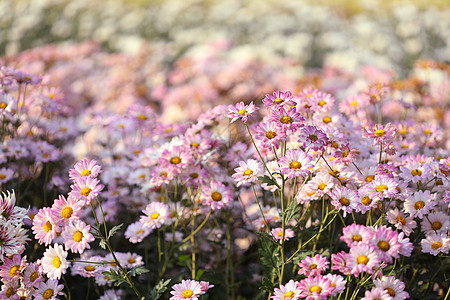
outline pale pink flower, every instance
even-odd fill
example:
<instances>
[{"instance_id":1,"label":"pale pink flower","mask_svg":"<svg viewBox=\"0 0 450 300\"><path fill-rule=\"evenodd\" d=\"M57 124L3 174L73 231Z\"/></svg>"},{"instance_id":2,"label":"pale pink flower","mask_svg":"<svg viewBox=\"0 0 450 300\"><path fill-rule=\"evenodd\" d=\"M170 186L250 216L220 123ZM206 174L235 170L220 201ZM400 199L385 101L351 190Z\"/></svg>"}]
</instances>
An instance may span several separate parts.
<instances>
[{"instance_id":1,"label":"pale pink flower","mask_svg":"<svg viewBox=\"0 0 450 300\"><path fill-rule=\"evenodd\" d=\"M53 248L51 245L44 253L44 257L40 260L43 267L43 271L47 276L48 278L53 279L60 279L62 274L65 274L69 264L66 259L68 252L64 251L62 246L56 243Z\"/></svg>"},{"instance_id":2,"label":"pale pink flower","mask_svg":"<svg viewBox=\"0 0 450 300\"><path fill-rule=\"evenodd\" d=\"M152 202L146 206L143 212L146 216L140 216L140 221L143 225L151 230L159 228L163 225L169 224L170 220L170 212L168 207L166 204L158 202Z\"/></svg>"},{"instance_id":3,"label":"pale pink flower","mask_svg":"<svg viewBox=\"0 0 450 300\"><path fill-rule=\"evenodd\" d=\"M73 185L71 185L72 192L68 193L80 201L82 201L83 205L89 205L91 201L97 197L100 193L104 186L100 182L98 179L92 177L86 176L88 177L81 177L75 180Z\"/></svg>"},{"instance_id":4,"label":"pale pink flower","mask_svg":"<svg viewBox=\"0 0 450 300\"><path fill-rule=\"evenodd\" d=\"M244 102L240 102L235 105L236 106L230 105L228 107L228 112L224 115L227 117L232 119L231 122L232 123L239 119L241 119L243 123L247 123L248 117L258 109L252 102L248 105L245 105Z\"/></svg>"},{"instance_id":5,"label":"pale pink flower","mask_svg":"<svg viewBox=\"0 0 450 300\"><path fill-rule=\"evenodd\" d=\"M88 161L87 159L83 159L75 164L73 169L70 169L69 173L69 177L73 182L81 177L97 177L99 173L103 172L103 171L101 167L97 162L98 161L94 160Z\"/></svg>"},{"instance_id":6,"label":"pale pink flower","mask_svg":"<svg viewBox=\"0 0 450 300\"><path fill-rule=\"evenodd\" d=\"M38 240L39 244L45 244L46 246L50 244L55 237L56 239L57 233L61 230L58 226L54 216L51 212L51 207L45 207L42 209L40 209L33 219L33 224L32 229L36 239Z\"/></svg>"},{"instance_id":7,"label":"pale pink flower","mask_svg":"<svg viewBox=\"0 0 450 300\"><path fill-rule=\"evenodd\" d=\"M373 281L375 285L375 287L384 289L388 292L389 296L391 296L393 300L401 300L409 298L409 296L408 292L404 291L405 287L405 284L401 281L393 276L383 276L382 278L376 279Z\"/></svg>"},{"instance_id":8,"label":"pale pink flower","mask_svg":"<svg viewBox=\"0 0 450 300\"><path fill-rule=\"evenodd\" d=\"M50 279L46 281L48 282L40 282L39 285L38 289L35 291L34 296L36 300L52 300L57 299L58 296L63 294L62 291L64 287L63 285L58 285L58 281L54 279Z\"/></svg>"},{"instance_id":9,"label":"pale pink flower","mask_svg":"<svg viewBox=\"0 0 450 300\"><path fill-rule=\"evenodd\" d=\"M284 285L280 285L280 288L275 288L274 290L274 294L271 298L271 299L276 300L295 300L299 299L301 295L301 291L298 287L298 282L291 279L289 282Z\"/></svg>"},{"instance_id":10,"label":"pale pink flower","mask_svg":"<svg viewBox=\"0 0 450 300\"><path fill-rule=\"evenodd\" d=\"M173 295L170 299L171 300L198 300L199 296L205 293L202 289L200 282L193 280L182 280L182 282L174 285L172 286L173 290L169 293Z\"/></svg>"},{"instance_id":11,"label":"pale pink flower","mask_svg":"<svg viewBox=\"0 0 450 300\"><path fill-rule=\"evenodd\" d=\"M90 247L89 243L95 240L94 236L89 232L91 227L80 220L76 220L68 224L65 229L62 233L62 237L63 237L66 250L70 250L74 253L83 253L85 249L89 249Z\"/></svg>"},{"instance_id":12,"label":"pale pink flower","mask_svg":"<svg viewBox=\"0 0 450 300\"><path fill-rule=\"evenodd\" d=\"M317 254L313 257L307 257L301 261L298 265L300 269L297 274L302 274L306 276L317 276L319 275L327 269L329 268L329 262L328 262L326 257L321 256L320 254Z\"/></svg>"},{"instance_id":13,"label":"pale pink flower","mask_svg":"<svg viewBox=\"0 0 450 300\"><path fill-rule=\"evenodd\" d=\"M271 230L271 232L275 239L279 240L281 241L283 233L283 232L282 228L275 228ZM295 235L294 231L292 229L288 228L286 228L285 231L284 241L286 241L294 237Z\"/></svg>"},{"instance_id":14,"label":"pale pink flower","mask_svg":"<svg viewBox=\"0 0 450 300\"><path fill-rule=\"evenodd\" d=\"M232 175L232 176L237 183L237 186L239 186L246 183L252 183L257 181L260 174L261 176L263 172L263 168L261 163L253 159L250 159L245 162L243 161L239 162L239 167L234 169L236 173Z\"/></svg>"}]
</instances>

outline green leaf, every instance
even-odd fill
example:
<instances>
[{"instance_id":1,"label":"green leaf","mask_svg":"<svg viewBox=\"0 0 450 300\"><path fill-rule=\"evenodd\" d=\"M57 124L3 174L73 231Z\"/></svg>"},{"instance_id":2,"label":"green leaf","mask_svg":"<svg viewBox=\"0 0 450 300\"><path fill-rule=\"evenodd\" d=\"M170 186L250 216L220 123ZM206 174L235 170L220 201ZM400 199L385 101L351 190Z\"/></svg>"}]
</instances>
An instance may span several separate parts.
<instances>
[{"instance_id":1,"label":"green leaf","mask_svg":"<svg viewBox=\"0 0 450 300\"><path fill-rule=\"evenodd\" d=\"M203 269L199 269L197 272L195 280L199 281L205 270Z\"/></svg>"},{"instance_id":2,"label":"green leaf","mask_svg":"<svg viewBox=\"0 0 450 300\"><path fill-rule=\"evenodd\" d=\"M102 238L99 243L99 245L101 248L106 250L106 243L104 239Z\"/></svg>"},{"instance_id":3,"label":"green leaf","mask_svg":"<svg viewBox=\"0 0 450 300\"><path fill-rule=\"evenodd\" d=\"M274 284L268 278L264 277L262 281L262 285L260 288L269 293L272 293L274 290Z\"/></svg>"},{"instance_id":4,"label":"green leaf","mask_svg":"<svg viewBox=\"0 0 450 300\"><path fill-rule=\"evenodd\" d=\"M130 275L133 276L140 275L148 272L150 271L143 266L136 266L132 268L129 272Z\"/></svg>"},{"instance_id":5,"label":"green leaf","mask_svg":"<svg viewBox=\"0 0 450 300\"><path fill-rule=\"evenodd\" d=\"M107 239L109 240L112 236L114 236L116 232L120 230L123 225L123 224L124 223L120 224L116 226L115 226L109 231Z\"/></svg>"},{"instance_id":6,"label":"green leaf","mask_svg":"<svg viewBox=\"0 0 450 300\"><path fill-rule=\"evenodd\" d=\"M275 185L278 186L278 185L272 178L267 175L263 175L265 176L258 176L258 178L262 183L266 183L269 186Z\"/></svg>"},{"instance_id":7,"label":"green leaf","mask_svg":"<svg viewBox=\"0 0 450 300\"><path fill-rule=\"evenodd\" d=\"M151 290L150 295L150 299L155 300L160 298L167 288L167 285L170 283L171 279L165 280L163 279Z\"/></svg>"},{"instance_id":8,"label":"green leaf","mask_svg":"<svg viewBox=\"0 0 450 300\"><path fill-rule=\"evenodd\" d=\"M302 250L304 251L299 251L294 257L292 261L295 265L296 264L300 263L301 260L306 258L307 256L311 256L316 252L309 250Z\"/></svg>"},{"instance_id":9,"label":"green leaf","mask_svg":"<svg viewBox=\"0 0 450 300\"><path fill-rule=\"evenodd\" d=\"M286 212L286 223L287 223L295 217L298 212L299 212L300 208L297 201L294 199L287 208L285 214Z\"/></svg>"},{"instance_id":10,"label":"green leaf","mask_svg":"<svg viewBox=\"0 0 450 300\"><path fill-rule=\"evenodd\" d=\"M124 275L120 274L113 269L108 270L110 271L105 271L101 273L106 276L108 279L108 281L113 282L115 286L119 286L123 283L126 283L126 280Z\"/></svg>"}]
</instances>

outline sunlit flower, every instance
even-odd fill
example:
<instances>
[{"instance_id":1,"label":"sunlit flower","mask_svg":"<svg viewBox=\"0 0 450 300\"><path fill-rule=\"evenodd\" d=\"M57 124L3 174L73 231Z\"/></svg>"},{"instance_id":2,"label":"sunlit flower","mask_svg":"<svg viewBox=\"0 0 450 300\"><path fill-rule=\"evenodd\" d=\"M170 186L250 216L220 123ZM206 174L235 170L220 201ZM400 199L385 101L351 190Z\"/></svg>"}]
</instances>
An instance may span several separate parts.
<instances>
[{"instance_id":1,"label":"sunlit flower","mask_svg":"<svg viewBox=\"0 0 450 300\"><path fill-rule=\"evenodd\" d=\"M43 271L49 279L60 279L62 274L65 274L69 264L66 259L68 252L64 251L62 246L56 243L53 248L51 245L44 253L44 256L41 261L43 267Z\"/></svg>"},{"instance_id":2,"label":"sunlit flower","mask_svg":"<svg viewBox=\"0 0 450 300\"><path fill-rule=\"evenodd\" d=\"M239 119L241 119L243 123L247 123L248 117L258 109L252 102L248 105L245 105L244 102L240 102L235 105L229 105L228 108L228 112L224 115L227 117L232 119L230 123L232 123Z\"/></svg>"},{"instance_id":3,"label":"sunlit flower","mask_svg":"<svg viewBox=\"0 0 450 300\"><path fill-rule=\"evenodd\" d=\"M202 289L200 282L193 280L182 280L182 282L174 285L172 286L173 290L169 293L173 295L170 299L171 300L198 300L199 296L205 293Z\"/></svg>"}]
</instances>

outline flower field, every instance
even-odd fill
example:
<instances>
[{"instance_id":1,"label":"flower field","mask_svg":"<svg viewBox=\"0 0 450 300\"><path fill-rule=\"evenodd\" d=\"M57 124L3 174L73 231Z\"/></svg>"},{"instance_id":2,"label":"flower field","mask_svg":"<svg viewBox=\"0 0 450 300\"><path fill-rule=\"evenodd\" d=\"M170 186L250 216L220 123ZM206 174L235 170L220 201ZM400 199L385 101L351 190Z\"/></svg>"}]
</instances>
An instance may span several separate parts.
<instances>
[{"instance_id":1,"label":"flower field","mask_svg":"<svg viewBox=\"0 0 450 300\"><path fill-rule=\"evenodd\" d=\"M421 7L415 4L386 4L379 10L363 1L357 9L300 1L180 1L128 2L108 1L101 7L90 1L4 1L0 21L0 116L1 120L0 169L0 299L101 299L168 299L172 300L269 299L279 300L314 299L357 300L450 299L450 53L449 5Z\"/></svg>"}]
</instances>

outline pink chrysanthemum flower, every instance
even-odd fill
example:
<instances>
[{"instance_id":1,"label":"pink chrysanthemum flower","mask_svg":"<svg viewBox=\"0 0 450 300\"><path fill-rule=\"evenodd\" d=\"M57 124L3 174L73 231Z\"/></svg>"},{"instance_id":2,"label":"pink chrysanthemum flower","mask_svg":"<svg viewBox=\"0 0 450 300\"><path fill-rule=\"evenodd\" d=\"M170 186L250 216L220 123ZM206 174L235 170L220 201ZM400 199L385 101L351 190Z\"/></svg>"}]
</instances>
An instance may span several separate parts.
<instances>
[{"instance_id":1,"label":"pink chrysanthemum flower","mask_svg":"<svg viewBox=\"0 0 450 300\"><path fill-rule=\"evenodd\" d=\"M45 244L46 246L50 244L55 237L56 239L57 233L60 229L58 226L54 216L51 212L51 207L45 207L42 209L40 209L33 219L33 224L32 229L36 239L38 239L39 244Z\"/></svg>"},{"instance_id":2,"label":"pink chrysanthemum flower","mask_svg":"<svg viewBox=\"0 0 450 300\"><path fill-rule=\"evenodd\" d=\"M174 285L172 286L173 290L173 291L169 292L173 295L170 299L171 300L197 300L200 295L204 294L204 292L200 283L200 282L193 280L182 280L182 282Z\"/></svg>"},{"instance_id":3,"label":"pink chrysanthemum flower","mask_svg":"<svg viewBox=\"0 0 450 300\"><path fill-rule=\"evenodd\" d=\"M106 260L102 257L98 256L90 256L92 257L84 258L83 261L88 261L86 262L79 262L75 261L71 267L72 275L79 275L85 278L96 277L101 276L103 271L105 271L105 267L102 265L97 263ZM93 263L88 263L91 262Z\"/></svg>"},{"instance_id":4,"label":"pink chrysanthemum flower","mask_svg":"<svg viewBox=\"0 0 450 300\"><path fill-rule=\"evenodd\" d=\"M336 209L345 211L344 212L344 217L345 217L347 213L351 213L354 208L355 208L358 197L357 193L353 190L349 188L345 187L336 187L332 192L330 195L331 199L331 204L335 206Z\"/></svg>"},{"instance_id":5,"label":"pink chrysanthemum flower","mask_svg":"<svg viewBox=\"0 0 450 300\"><path fill-rule=\"evenodd\" d=\"M405 287L405 284L401 281L393 276L383 276L382 278L376 279L373 281L375 285L375 287L384 289L388 292L389 296L391 296L393 300L401 300L409 298L409 296L408 292L404 291Z\"/></svg>"},{"instance_id":6,"label":"pink chrysanthemum flower","mask_svg":"<svg viewBox=\"0 0 450 300\"><path fill-rule=\"evenodd\" d=\"M370 240L371 240L373 235L373 231L372 228L357 224L352 224L342 229L344 230L343 231L343 235L339 238L346 243L349 247L352 247L357 245L361 243L368 244Z\"/></svg>"},{"instance_id":7,"label":"pink chrysanthemum flower","mask_svg":"<svg viewBox=\"0 0 450 300\"><path fill-rule=\"evenodd\" d=\"M306 149L307 148L314 150L314 151L323 150L326 145L328 141L326 134L315 126L312 126L308 125L308 126L302 128L299 135L300 139L299 138L298 142L303 143L303 147Z\"/></svg>"},{"instance_id":8,"label":"pink chrysanthemum flower","mask_svg":"<svg viewBox=\"0 0 450 300\"><path fill-rule=\"evenodd\" d=\"M16 201L15 192L13 189L11 194L8 190L6 195L3 191L0 197L0 220L7 221L11 222L15 226L22 226L23 220L27 218L28 209L22 208L15 205Z\"/></svg>"},{"instance_id":9,"label":"pink chrysanthemum flower","mask_svg":"<svg viewBox=\"0 0 450 300\"><path fill-rule=\"evenodd\" d=\"M290 178L301 176L305 177L311 173L310 169L314 167L311 163L311 158L304 151L300 150L288 150L284 156L280 158L279 163L279 169L278 169L281 173L286 175Z\"/></svg>"},{"instance_id":10,"label":"pink chrysanthemum flower","mask_svg":"<svg viewBox=\"0 0 450 300\"><path fill-rule=\"evenodd\" d=\"M19 279L19 277L22 277L22 273L24 270L26 266L26 257L23 257L23 258L19 255L14 255L10 258L6 258L3 262L3 263L0 267L0 275L2 282L9 282L15 279Z\"/></svg>"},{"instance_id":11,"label":"pink chrysanthemum flower","mask_svg":"<svg viewBox=\"0 0 450 300\"><path fill-rule=\"evenodd\" d=\"M322 256L318 254L317 254L313 257L307 257L301 261L298 265L300 269L297 274L302 274L308 277L311 276L317 276L319 275L327 269L329 268L329 263L327 260L327 258Z\"/></svg>"},{"instance_id":12,"label":"pink chrysanthemum flower","mask_svg":"<svg viewBox=\"0 0 450 300\"><path fill-rule=\"evenodd\" d=\"M433 178L433 174L428 164L422 164L416 161L412 161L403 166L400 167L400 172L401 170L400 176L407 182L411 182L416 183L420 182L425 183L432 178Z\"/></svg>"},{"instance_id":13,"label":"pink chrysanthemum flower","mask_svg":"<svg viewBox=\"0 0 450 300\"><path fill-rule=\"evenodd\" d=\"M401 246L400 250L399 251L400 255L407 256L405 257L410 257L412 252L414 248L414 245L411 243L409 238L404 238L405 234L404 232L400 232L398 236L398 242Z\"/></svg>"},{"instance_id":14,"label":"pink chrysanthemum flower","mask_svg":"<svg viewBox=\"0 0 450 300\"><path fill-rule=\"evenodd\" d=\"M275 228L270 231L275 238L276 239L281 241L283 233L283 232L282 228ZM294 231L292 229L288 228L286 228L285 231L284 241L286 241L294 237L295 235Z\"/></svg>"},{"instance_id":15,"label":"pink chrysanthemum flower","mask_svg":"<svg viewBox=\"0 0 450 300\"><path fill-rule=\"evenodd\" d=\"M394 225L397 229L401 230L408 236L412 233L417 226L417 224L413 217L409 216L406 216L402 211L397 208L392 209L394 210L389 210L387 213L386 218L389 223Z\"/></svg>"},{"instance_id":16,"label":"pink chrysanthemum flower","mask_svg":"<svg viewBox=\"0 0 450 300\"><path fill-rule=\"evenodd\" d=\"M104 186L100 182L98 179L90 177L79 177L74 183L71 187L72 191L68 193L80 201L82 201L82 205L89 205L91 201L97 197L100 193Z\"/></svg>"},{"instance_id":17,"label":"pink chrysanthemum flower","mask_svg":"<svg viewBox=\"0 0 450 300\"><path fill-rule=\"evenodd\" d=\"M274 294L271 298L271 299L276 300L295 300L299 299L301 295L301 291L298 287L299 282L295 281L291 279L289 282L284 285L280 285L280 288L275 288L274 290Z\"/></svg>"},{"instance_id":18,"label":"pink chrysanthemum flower","mask_svg":"<svg viewBox=\"0 0 450 300\"><path fill-rule=\"evenodd\" d=\"M209 290L209 289L214 287L214 285L210 284L211 283L205 281L201 281L200 283L202 291L205 293Z\"/></svg>"},{"instance_id":19,"label":"pink chrysanthemum flower","mask_svg":"<svg viewBox=\"0 0 450 300\"><path fill-rule=\"evenodd\" d=\"M64 227L70 221L78 219L78 214L81 210L83 206L83 203L77 200L73 195L69 194L67 200L63 195L59 195L59 198L54 200L54 202L51 208L51 212L55 218L56 222Z\"/></svg>"},{"instance_id":20,"label":"pink chrysanthemum flower","mask_svg":"<svg viewBox=\"0 0 450 300\"><path fill-rule=\"evenodd\" d=\"M366 132L363 135L364 138L369 138L374 139L373 145L376 145L381 143L386 144L392 141L397 131L397 129L389 123L385 125L377 124L374 127L368 126L365 128Z\"/></svg>"},{"instance_id":21,"label":"pink chrysanthemum flower","mask_svg":"<svg viewBox=\"0 0 450 300\"><path fill-rule=\"evenodd\" d=\"M56 243L53 248L51 245L44 253L44 257L40 260L43 268L43 272L46 274L49 279L60 279L61 275L66 273L66 269L70 266L66 259L68 252L64 251L62 246Z\"/></svg>"},{"instance_id":22,"label":"pink chrysanthemum flower","mask_svg":"<svg viewBox=\"0 0 450 300\"><path fill-rule=\"evenodd\" d=\"M243 123L247 123L248 117L258 109L252 102L248 105L245 105L244 102L240 102L235 105L236 106L230 105L228 107L228 112L224 115L227 117L232 119L230 123L232 123L239 119L241 119Z\"/></svg>"},{"instance_id":23,"label":"pink chrysanthemum flower","mask_svg":"<svg viewBox=\"0 0 450 300\"><path fill-rule=\"evenodd\" d=\"M95 240L94 236L90 232L90 225L85 224L82 220L75 220L68 225L62 233L62 237L63 237L66 250L70 250L74 253L83 253L85 249L89 249L90 247L89 243Z\"/></svg>"},{"instance_id":24,"label":"pink chrysanthemum flower","mask_svg":"<svg viewBox=\"0 0 450 300\"><path fill-rule=\"evenodd\" d=\"M391 258L399 258L399 251L402 245L398 241L398 233L390 228L382 226L376 229L372 238L370 241L370 243L375 249L379 259L384 262L388 263L392 263L393 259Z\"/></svg>"},{"instance_id":25,"label":"pink chrysanthemum flower","mask_svg":"<svg viewBox=\"0 0 450 300\"><path fill-rule=\"evenodd\" d=\"M335 101L334 97L330 94L323 92L319 91L315 93L309 98L309 103L313 104L312 105L312 110L314 111L325 112L330 110L334 107Z\"/></svg>"},{"instance_id":26,"label":"pink chrysanthemum flower","mask_svg":"<svg viewBox=\"0 0 450 300\"><path fill-rule=\"evenodd\" d=\"M172 173L176 175L177 174L181 173L183 169L185 169L190 166L193 161L191 150L187 147L177 145L173 145L163 151L158 159L158 161L165 172Z\"/></svg>"},{"instance_id":27,"label":"pink chrysanthemum flower","mask_svg":"<svg viewBox=\"0 0 450 300\"><path fill-rule=\"evenodd\" d=\"M389 198L395 196L398 192L398 183L393 179L389 177L385 176L379 176L377 175L373 181L369 184L367 185L368 189L372 192L372 197L378 199L376 200L381 200L384 198Z\"/></svg>"},{"instance_id":28,"label":"pink chrysanthemum flower","mask_svg":"<svg viewBox=\"0 0 450 300\"><path fill-rule=\"evenodd\" d=\"M374 287L371 291L367 290L365 293L365 296L360 300L392 300L393 298L389 295L388 291L383 289L383 288Z\"/></svg>"},{"instance_id":29,"label":"pink chrysanthemum flower","mask_svg":"<svg viewBox=\"0 0 450 300\"><path fill-rule=\"evenodd\" d=\"M331 258L332 265L331 270L336 270L346 275L350 274L351 269L347 264L347 253L343 251L340 252L336 254L332 253Z\"/></svg>"},{"instance_id":30,"label":"pink chrysanthemum flower","mask_svg":"<svg viewBox=\"0 0 450 300\"><path fill-rule=\"evenodd\" d=\"M334 287L335 288L330 295L331 296L333 297L336 296L341 293L345 290L346 280L340 275L327 273L324 277L329 279L331 283L330 282L330 287Z\"/></svg>"},{"instance_id":31,"label":"pink chrysanthemum flower","mask_svg":"<svg viewBox=\"0 0 450 300\"><path fill-rule=\"evenodd\" d=\"M1 243L0 252L0 261L3 261L4 257L19 253L20 253L23 248L24 247L20 241L16 236L18 231L16 226L15 226L9 221L0 220L0 245Z\"/></svg>"},{"instance_id":32,"label":"pink chrysanthemum flower","mask_svg":"<svg viewBox=\"0 0 450 300\"><path fill-rule=\"evenodd\" d=\"M213 210L219 210L223 208L231 206L233 199L233 194L231 190L223 184L219 182L211 181L210 185L204 186L201 193L200 199L203 205L208 206Z\"/></svg>"},{"instance_id":33,"label":"pink chrysanthemum flower","mask_svg":"<svg viewBox=\"0 0 450 300\"><path fill-rule=\"evenodd\" d=\"M53 279L49 279L46 283L40 281L38 289L35 291L34 296L36 300L53 300L57 299L58 296L63 294L62 291L64 287L63 285L58 285L58 281Z\"/></svg>"},{"instance_id":34,"label":"pink chrysanthemum flower","mask_svg":"<svg viewBox=\"0 0 450 300\"><path fill-rule=\"evenodd\" d=\"M443 212L439 211L435 212L427 215L427 218L424 218L421 223L421 230L427 234L434 232L439 233L445 233L448 231L450 224L450 219L449 215Z\"/></svg>"},{"instance_id":35,"label":"pink chrysanthemum flower","mask_svg":"<svg viewBox=\"0 0 450 300\"><path fill-rule=\"evenodd\" d=\"M69 174L69 178L73 181L74 181L82 177L97 177L99 173L103 172L102 168L101 167L97 162L98 161L94 160L88 161L87 159L83 159L75 164L73 169L70 169Z\"/></svg>"},{"instance_id":36,"label":"pink chrysanthemum flower","mask_svg":"<svg viewBox=\"0 0 450 300\"><path fill-rule=\"evenodd\" d=\"M292 93L289 91L285 92L275 91L272 95L268 94L266 94L264 99L262 100L263 102L266 107L271 107L273 106L277 108L278 107L291 107L296 106L296 102L293 100Z\"/></svg>"},{"instance_id":37,"label":"pink chrysanthemum flower","mask_svg":"<svg viewBox=\"0 0 450 300\"><path fill-rule=\"evenodd\" d=\"M281 129L281 126L277 125L277 123L273 121L265 121L267 122L262 122L257 126L256 131L255 139L260 140L263 147L270 149L274 148L278 149L280 145L280 142L285 141L287 136L285 131Z\"/></svg>"},{"instance_id":38,"label":"pink chrysanthemum flower","mask_svg":"<svg viewBox=\"0 0 450 300\"><path fill-rule=\"evenodd\" d=\"M347 265L351 270L351 274L356 277L363 273L367 273L372 274L379 265L380 261L375 250L370 246L365 244L361 244L351 248L349 253L346 258L347 260Z\"/></svg>"},{"instance_id":39,"label":"pink chrysanthemum flower","mask_svg":"<svg viewBox=\"0 0 450 300\"><path fill-rule=\"evenodd\" d=\"M244 161L239 162L239 167L234 169L236 173L232 175L232 176L237 183L237 187L245 183L251 183L257 181L260 174L261 176L263 172L263 168L261 163L253 159L250 159L246 161L248 162L242 162Z\"/></svg>"},{"instance_id":40,"label":"pink chrysanthemum flower","mask_svg":"<svg viewBox=\"0 0 450 300\"><path fill-rule=\"evenodd\" d=\"M430 253L430 254L435 256L441 252L446 254L449 252L450 246L450 239L446 233L434 233L434 232L427 235L426 239L422 239L421 242L422 252L425 253Z\"/></svg>"},{"instance_id":41,"label":"pink chrysanthemum flower","mask_svg":"<svg viewBox=\"0 0 450 300\"><path fill-rule=\"evenodd\" d=\"M355 204L355 211L364 214L372 208L377 208L378 198L373 196L373 191L369 188L367 186L364 186L358 190L358 198Z\"/></svg>"},{"instance_id":42,"label":"pink chrysanthemum flower","mask_svg":"<svg viewBox=\"0 0 450 300\"><path fill-rule=\"evenodd\" d=\"M143 212L146 216L140 216L140 222L144 224L144 226L152 230L159 228L163 225L170 223L170 212L168 207L166 204L159 202L152 202L146 206Z\"/></svg>"},{"instance_id":43,"label":"pink chrysanthemum flower","mask_svg":"<svg viewBox=\"0 0 450 300\"><path fill-rule=\"evenodd\" d=\"M299 282L298 287L302 291L301 297L307 300L326 300L329 295L334 291L334 287L330 286L331 282L329 279L320 275L316 277L309 277Z\"/></svg>"},{"instance_id":44,"label":"pink chrysanthemum flower","mask_svg":"<svg viewBox=\"0 0 450 300\"><path fill-rule=\"evenodd\" d=\"M151 232L150 228L146 226L145 227L143 222L138 221L129 225L126 230L124 234L127 239L132 243L136 244L142 242L144 238L148 236Z\"/></svg>"},{"instance_id":45,"label":"pink chrysanthemum flower","mask_svg":"<svg viewBox=\"0 0 450 300\"><path fill-rule=\"evenodd\" d=\"M37 287L44 279L42 275L42 268L36 263L29 263L26 267L23 273L24 273L23 280L25 286L29 288L33 287Z\"/></svg>"},{"instance_id":46,"label":"pink chrysanthemum flower","mask_svg":"<svg viewBox=\"0 0 450 300\"><path fill-rule=\"evenodd\" d=\"M0 185L9 181L13 178L14 172L12 169L8 168L0 168Z\"/></svg>"},{"instance_id":47,"label":"pink chrysanthemum flower","mask_svg":"<svg viewBox=\"0 0 450 300\"><path fill-rule=\"evenodd\" d=\"M405 212L410 214L411 216L420 218L421 219L426 215L433 209L435 205L434 198L435 194L431 194L428 190L424 192L419 190L411 196L407 198L404 204L404 208Z\"/></svg>"},{"instance_id":48,"label":"pink chrysanthemum flower","mask_svg":"<svg viewBox=\"0 0 450 300\"><path fill-rule=\"evenodd\" d=\"M302 115L298 112L297 112L295 108L290 108L286 111L283 107L278 110L273 110L268 121L272 121L282 128L283 131L288 131L293 132L300 128L304 126L304 119Z\"/></svg>"}]
</instances>

